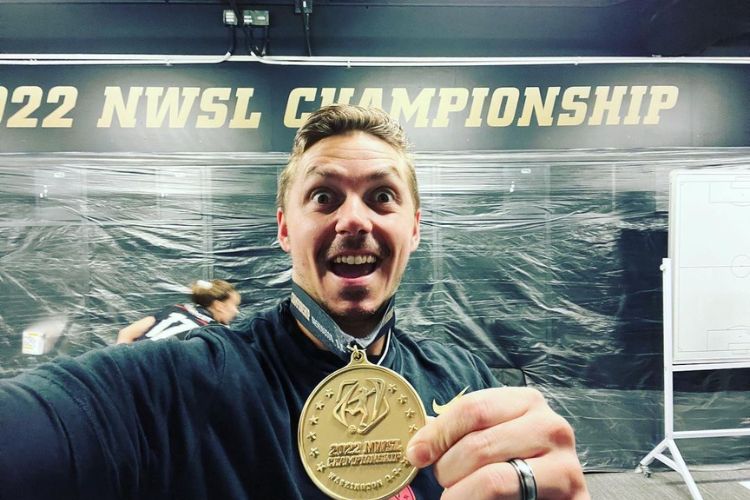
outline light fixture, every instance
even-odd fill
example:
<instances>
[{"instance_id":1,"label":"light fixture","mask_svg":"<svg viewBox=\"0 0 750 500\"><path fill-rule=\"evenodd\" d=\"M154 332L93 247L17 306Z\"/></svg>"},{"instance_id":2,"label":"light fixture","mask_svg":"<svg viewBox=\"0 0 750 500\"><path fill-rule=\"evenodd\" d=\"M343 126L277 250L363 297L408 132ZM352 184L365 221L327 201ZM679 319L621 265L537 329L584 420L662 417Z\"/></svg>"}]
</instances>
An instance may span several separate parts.
<instances>
[{"instance_id":1,"label":"light fixture","mask_svg":"<svg viewBox=\"0 0 750 500\"><path fill-rule=\"evenodd\" d=\"M243 10L243 21L245 26L253 26L258 27L269 26L270 23L269 12L268 10Z\"/></svg>"},{"instance_id":2,"label":"light fixture","mask_svg":"<svg viewBox=\"0 0 750 500\"><path fill-rule=\"evenodd\" d=\"M269 25L269 10L251 10L247 9L242 11L242 26L252 26L261 27ZM223 23L227 26L238 26L238 21L236 12L231 9L223 9Z\"/></svg>"},{"instance_id":3,"label":"light fixture","mask_svg":"<svg viewBox=\"0 0 750 500\"><path fill-rule=\"evenodd\" d=\"M238 26L238 20L235 12L231 9L223 9L223 21L224 25L229 26Z\"/></svg>"}]
</instances>

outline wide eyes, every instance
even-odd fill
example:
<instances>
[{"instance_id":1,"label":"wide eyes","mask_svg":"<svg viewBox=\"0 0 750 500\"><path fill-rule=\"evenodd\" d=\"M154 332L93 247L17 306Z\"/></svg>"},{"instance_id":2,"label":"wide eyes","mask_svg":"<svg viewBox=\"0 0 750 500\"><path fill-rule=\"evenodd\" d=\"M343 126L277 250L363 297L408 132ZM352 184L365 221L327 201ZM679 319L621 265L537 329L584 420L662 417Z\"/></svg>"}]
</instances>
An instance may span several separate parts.
<instances>
[{"instance_id":1,"label":"wide eyes","mask_svg":"<svg viewBox=\"0 0 750 500\"><path fill-rule=\"evenodd\" d=\"M311 198L314 203L321 205L328 205L333 202L333 197L332 193L326 190L317 190L312 193Z\"/></svg>"},{"instance_id":2,"label":"wide eyes","mask_svg":"<svg viewBox=\"0 0 750 500\"><path fill-rule=\"evenodd\" d=\"M366 202L371 205L384 205L391 204L397 201L397 197L394 191L389 188L379 188L370 192L366 198ZM339 197L335 193L328 189L315 189L310 196L310 200L317 205L327 207L331 207L340 202Z\"/></svg>"},{"instance_id":3,"label":"wide eyes","mask_svg":"<svg viewBox=\"0 0 750 500\"><path fill-rule=\"evenodd\" d=\"M382 188L377 190L373 194L373 199L376 203L381 204L385 204L393 202L396 200L395 193L391 190L386 188Z\"/></svg>"}]
</instances>

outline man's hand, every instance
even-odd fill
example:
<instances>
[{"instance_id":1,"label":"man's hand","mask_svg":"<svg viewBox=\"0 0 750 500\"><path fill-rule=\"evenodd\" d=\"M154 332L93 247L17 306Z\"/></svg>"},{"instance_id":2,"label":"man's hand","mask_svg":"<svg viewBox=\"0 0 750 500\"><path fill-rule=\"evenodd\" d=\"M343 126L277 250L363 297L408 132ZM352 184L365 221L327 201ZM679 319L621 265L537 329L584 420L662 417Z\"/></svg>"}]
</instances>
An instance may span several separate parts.
<instances>
[{"instance_id":1,"label":"man's hand","mask_svg":"<svg viewBox=\"0 0 750 500\"><path fill-rule=\"evenodd\" d=\"M470 393L455 401L445 412L418 431L408 444L406 455L410 463L420 468L433 464L436 478L445 489L443 500L486 499L521 499L520 483L516 470L507 462L515 458L525 459L535 475L538 499L565 499L584 500L590 498L576 452L574 432L570 425L550 408L539 391L528 388L495 388Z\"/></svg>"}]
</instances>

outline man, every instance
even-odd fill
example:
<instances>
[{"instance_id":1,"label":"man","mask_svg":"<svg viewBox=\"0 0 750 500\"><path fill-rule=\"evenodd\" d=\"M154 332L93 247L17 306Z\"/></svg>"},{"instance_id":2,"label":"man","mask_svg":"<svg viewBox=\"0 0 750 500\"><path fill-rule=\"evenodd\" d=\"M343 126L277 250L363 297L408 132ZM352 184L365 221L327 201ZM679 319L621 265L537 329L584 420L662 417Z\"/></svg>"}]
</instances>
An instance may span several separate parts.
<instances>
[{"instance_id":1,"label":"man","mask_svg":"<svg viewBox=\"0 0 750 500\"><path fill-rule=\"evenodd\" d=\"M326 497L307 475L298 448L298 420L307 399L321 381L348 364L350 345L365 349L370 361L398 373L410 382L423 402L446 403L468 386L469 390L410 437L403 460L421 469L409 486L398 492L398 498L449 499L588 498L571 427L548 407L538 391L522 388L491 388L495 383L485 364L469 353L431 341L416 341L394 326L393 299L411 253L418 247L420 213L414 168L407 155L404 133L384 112L351 106L330 106L312 114L296 136L288 166L281 175L277 201L278 238L282 248L292 256L292 297L234 327L233 335L222 334L223 327L209 327L185 342L148 342L128 348L115 347L93 352L74 360L62 360L0 384L0 498L257 498L306 499ZM341 418L362 417L367 394L361 392L352 407L342 406Z\"/></svg>"}]
</instances>

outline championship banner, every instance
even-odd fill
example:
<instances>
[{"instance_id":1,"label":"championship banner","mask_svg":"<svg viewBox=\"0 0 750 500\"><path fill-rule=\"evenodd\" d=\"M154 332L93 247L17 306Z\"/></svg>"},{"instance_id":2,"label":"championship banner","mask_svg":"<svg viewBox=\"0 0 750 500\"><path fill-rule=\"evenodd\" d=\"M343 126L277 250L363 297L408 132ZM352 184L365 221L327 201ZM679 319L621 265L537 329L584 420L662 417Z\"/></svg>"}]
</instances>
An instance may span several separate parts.
<instances>
[{"instance_id":1,"label":"championship banner","mask_svg":"<svg viewBox=\"0 0 750 500\"><path fill-rule=\"evenodd\" d=\"M312 110L335 101L382 107L404 125L416 151L600 148L698 147L750 146L750 66L741 64L657 63L516 66L382 67L281 66L242 62L164 66L126 65L0 66L0 152L130 152L289 151L294 132Z\"/></svg>"}]
</instances>

